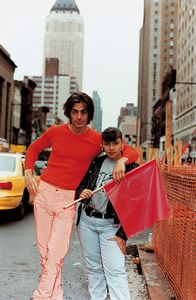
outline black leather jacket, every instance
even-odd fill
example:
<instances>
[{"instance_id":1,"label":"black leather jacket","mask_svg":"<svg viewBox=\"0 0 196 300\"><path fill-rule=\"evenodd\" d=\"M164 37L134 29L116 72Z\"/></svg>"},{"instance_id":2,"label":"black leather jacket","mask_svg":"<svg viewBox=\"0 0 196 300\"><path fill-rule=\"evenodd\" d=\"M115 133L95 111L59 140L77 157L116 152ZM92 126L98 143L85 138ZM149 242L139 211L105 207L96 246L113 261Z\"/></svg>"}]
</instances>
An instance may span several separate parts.
<instances>
[{"instance_id":1,"label":"black leather jacket","mask_svg":"<svg viewBox=\"0 0 196 300\"><path fill-rule=\"evenodd\" d=\"M77 187L75 196L77 200L84 189L89 189L93 191L95 188L99 172L103 162L107 157L106 155L100 155L95 158L91 163L88 169L79 186ZM115 223L118 224L120 223L117 216L115 211L110 201L108 201L108 204L106 210L106 214L110 215L115 218L114 219ZM78 208L77 222L76 225L78 226L80 219L82 208L82 203L85 203L87 206L91 200L89 199L85 200L83 200L80 204ZM127 241L127 237L122 226L120 226L116 233L116 236L118 236ZM124 172L128 172L135 168L139 166L137 163L126 164L126 171Z\"/></svg>"}]
</instances>

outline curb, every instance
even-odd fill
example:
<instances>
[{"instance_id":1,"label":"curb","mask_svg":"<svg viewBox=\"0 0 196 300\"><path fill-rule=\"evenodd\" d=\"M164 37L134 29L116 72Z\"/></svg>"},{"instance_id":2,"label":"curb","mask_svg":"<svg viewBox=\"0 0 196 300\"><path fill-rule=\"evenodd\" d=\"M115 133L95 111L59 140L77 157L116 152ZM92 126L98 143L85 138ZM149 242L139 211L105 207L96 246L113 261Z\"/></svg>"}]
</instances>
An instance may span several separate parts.
<instances>
[{"instance_id":1,"label":"curb","mask_svg":"<svg viewBox=\"0 0 196 300\"><path fill-rule=\"evenodd\" d=\"M142 272L146 281L147 288L149 296L151 300L174 300L177 298L176 297L171 286L169 282L164 275L157 262L154 253L150 252L146 252L149 251L144 247L140 247L140 245L137 245L140 262L141 266Z\"/></svg>"}]
</instances>

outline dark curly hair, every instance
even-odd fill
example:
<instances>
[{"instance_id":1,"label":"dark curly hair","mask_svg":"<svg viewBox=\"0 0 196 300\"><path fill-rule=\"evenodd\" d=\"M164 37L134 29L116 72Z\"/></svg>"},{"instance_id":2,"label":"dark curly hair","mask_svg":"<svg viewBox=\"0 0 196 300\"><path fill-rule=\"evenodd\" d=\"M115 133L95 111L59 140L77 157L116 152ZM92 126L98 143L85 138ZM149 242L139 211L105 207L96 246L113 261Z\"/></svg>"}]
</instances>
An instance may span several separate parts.
<instances>
[{"instance_id":1,"label":"dark curly hair","mask_svg":"<svg viewBox=\"0 0 196 300\"><path fill-rule=\"evenodd\" d=\"M81 92L77 92L79 93L73 93L66 101L63 106L64 114L67 118L68 117L70 121L71 119L71 112L72 108L75 103L81 103L85 104L85 107L87 111L88 115L88 124L90 123L93 118L94 114L94 105L93 100L90 96L85 93Z\"/></svg>"},{"instance_id":2,"label":"dark curly hair","mask_svg":"<svg viewBox=\"0 0 196 300\"><path fill-rule=\"evenodd\" d=\"M102 133L102 140L106 142L114 142L116 139L120 138L122 141L122 133L118 128L114 127L109 127L105 129Z\"/></svg>"}]
</instances>

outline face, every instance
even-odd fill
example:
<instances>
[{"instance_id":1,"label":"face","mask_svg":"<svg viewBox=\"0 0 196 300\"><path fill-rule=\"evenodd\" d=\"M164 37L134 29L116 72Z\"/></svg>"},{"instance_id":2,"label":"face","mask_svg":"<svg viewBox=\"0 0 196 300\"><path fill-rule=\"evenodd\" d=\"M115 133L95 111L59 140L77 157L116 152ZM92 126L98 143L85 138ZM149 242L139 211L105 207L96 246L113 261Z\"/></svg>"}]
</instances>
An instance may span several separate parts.
<instances>
[{"instance_id":1,"label":"face","mask_svg":"<svg viewBox=\"0 0 196 300\"><path fill-rule=\"evenodd\" d=\"M86 109L86 107L84 103L75 103L73 106L71 111L70 118L72 129L76 130L77 131L82 131L86 129L88 121L88 113Z\"/></svg>"},{"instance_id":2,"label":"face","mask_svg":"<svg viewBox=\"0 0 196 300\"><path fill-rule=\"evenodd\" d=\"M118 137L115 141L109 142L103 141L103 149L104 151L107 155L109 159L114 160L118 160L121 156L121 152L123 144L121 139L119 138Z\"/></svg>"}]
</instances>

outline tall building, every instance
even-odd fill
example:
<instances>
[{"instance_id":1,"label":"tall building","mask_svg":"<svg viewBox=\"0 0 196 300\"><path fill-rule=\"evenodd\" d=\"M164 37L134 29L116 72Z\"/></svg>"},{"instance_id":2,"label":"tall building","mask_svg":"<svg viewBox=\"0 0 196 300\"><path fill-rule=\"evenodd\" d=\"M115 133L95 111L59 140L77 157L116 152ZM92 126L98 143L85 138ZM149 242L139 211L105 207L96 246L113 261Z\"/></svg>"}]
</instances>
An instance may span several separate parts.
<instances>
[{"instance_id":1,"label":"tall building","mask_svg":"<svg viewBox=\"0 0 196 300\"><path fill-rule=\"evenodd\" d=\"M46 60L53 59L53 70L55 67L55 59L58 58L59 70L59 75L67 75L75 77L79 90L82 90L83 64L83 49L84 29L83 20L80 14L80 12L74 0L57 0L53 6L46 20L45 36L44 41L44 73L47 74L48 70L46 67Z\"/></svg>"},{"instance_id":2,"label":"tall building","mask_svg":"<svg viewBox=\"0 0 196 300\"><path fill-rule=\"evenodd\" d=\"M46 20L46 25L44 41L44 68L42 76L30 76L32 77L25 76L25 78L32 79L36 84L33 100L33 105L34 115L39 114L40 107L47 107L49 110L46 120L47 126L51 125L58 120L58 122L62 122L67 121L62 109L65 101L69 96L72 93L82 89L83 57L83 36L84 30L83 21L78 8L74 0L57 0L53 6Z\"/></svg>"},{"instance_id":3,"label":"tall building","mask_svg":"<svg viewBox=\"0 0 196 300\"><path fill-rule=\"evenodd\" d=\"M93 122L92 120L93 126L97 132L98 131L101 132L102 130L102 112L101 103L101 99L97 91L93 91L93 95L92 97L94 101L95 110L94 115Z\"/></svg>"},{"instance_id":4,"label":"tall building","mask_svg":"<svg viewBox=\"0 0 196 300\"><path fill-rule=\"evenodd\" d=\"M124 139L125 138L127 142L128 143L135 143L136 133L137 114L137 107L135 107L133 103L128 103L127 102L126 107L121 107L119 119L118 117L118 127L121 131Z\"/></svg>"},{"instance_id":5,"label":"tall building","mask_svg":"<svg viewBox=\"0 0 196 300\"><path fill-rule=\"evenodd\" d=\"M182 140L183 145L188 144L192 144L192 139L196 136L195 132L196 126L196 4L195 0L189 1L179 1L178 31L177 48L177 73L176 96L176 115L175 119L176 125L175 127L174 138Z\"/></svg>"},{"instance_id":6,"label":"tall building","mask_svg":"<svg viewBox=\"0 0 196 300\"><path fill-rule=\"evenodd\" d=\"M33 114L32 107L33 93L36 86L36 83L32 80L29 79L24 82L25 81L16 81L15 79L14 86L14 95L12 109L12 144L22 144L27 146L31 143L32 125L32 120Z\"/></svg>"},{"instance_id":7,"label":"tall building","mask_svg":"<svg viewBox=\"0 0 196 300\"><path fill-rule=\"evenodd\" d=\"M174 0L163 1L161 0L144 0L144 14L143 25L140 32L140 45L139 68L138 99L138 125L137 127L139 132L137 134L140 138L140 142L144 147L151 142L151 135L152 119L153 107L157 101L159 101L162 97L162 82L171 64L174 69L176 66L176 40L177 20L178 2L180 1Z\"/></svg>"},{"instance_id":8,"label":"tall building","mask_svg":"<svg viewBox=\"0 0 196 300\"><path fill-rule=\"evenodd\" d=\"M55 114L64 122L66 119L63 112L63 105L66 99L69 97L70 93L75 92L76 90L76 83L75 78L69 76L63 75L56 75L54 76L37 76L25 77L25 79L29 79L33 80L36 84L36 87L34 92L33 101L33 109L34 111L38 110L40 106L44 106L48 108L50 113Z\"/></svg>"}]
</instances>

